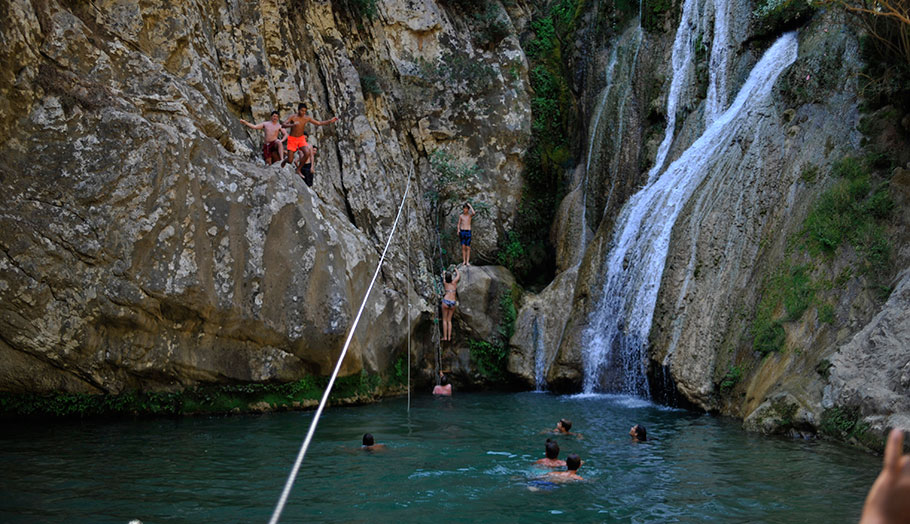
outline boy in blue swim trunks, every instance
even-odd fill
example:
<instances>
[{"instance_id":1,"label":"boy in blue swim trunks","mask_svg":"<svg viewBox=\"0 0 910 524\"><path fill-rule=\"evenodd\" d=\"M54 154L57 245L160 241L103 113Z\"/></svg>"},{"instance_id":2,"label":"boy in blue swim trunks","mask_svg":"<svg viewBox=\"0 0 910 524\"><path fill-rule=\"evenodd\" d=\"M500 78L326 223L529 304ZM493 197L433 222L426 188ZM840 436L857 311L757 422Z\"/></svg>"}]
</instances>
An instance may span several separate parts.
<instances>
[{"instance_id":1,"label":"boy in blue swim trunks","mask_svg":"<svg viewBox=\"0 0 910 524\"><path fill-rule=\"evenodd\" d=\"M463 265L469 265L470 253L470 247L472 236L471 223L475 212L470 203L465 202L462 213L459 217L457 226L460 242L462 247Z\"/></svg>"}]
</instances>

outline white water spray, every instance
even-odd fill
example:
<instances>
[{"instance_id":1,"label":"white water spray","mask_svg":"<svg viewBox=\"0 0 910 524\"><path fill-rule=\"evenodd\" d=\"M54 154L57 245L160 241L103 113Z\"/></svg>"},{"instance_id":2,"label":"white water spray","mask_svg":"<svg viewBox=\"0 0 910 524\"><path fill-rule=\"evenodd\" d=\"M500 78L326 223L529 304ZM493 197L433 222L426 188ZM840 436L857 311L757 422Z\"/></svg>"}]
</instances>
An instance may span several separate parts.
<instances>
[{"instance_id":1,"label":"white water spray","mask_svg":"<svg viewBox=\"0 0 910 524\"><path fill-rule=\"evenodd\" d=\"M665 129L664 137L658 149L653 167L649 170L648 183L652 182L661 171L674 137L676 122L676 114L683 86L687 84L690 76L689 72L693 69L693 59L695 28L693 14L697 6L697 0L685 0L683 5L680 23L674 41L671 59L672 75L666 110L667 125Z\"/></svg>"},{"instance_id":2,"label":"white water spray","mask_svg":"<svg viewBox=\"0 0 910 524\"><path fill-rule=\"evenodd\" d=\"M585 371L582 390L589 393L599 389L606 379L612 390L648 397L645 353L661 278L666 260L672 228L686 203L710 170L719 150L758 118L764 118L760 110L767 102L776 78L796 59L797 43L795 34L788 33L778 39L755 66L731 106L656 180L651 181L626 203L617 221L610 251L606 261L607 272L600 305L594 313L586 334ZM615 371L615 376L605 377L607 369Z\"/></svg>"},{"instance_id":3,"label":"white water spray","mask_svg":"<svg viewBox=\"0 0 910 524\"><path fill-rule=\"evenodd\" d=\"M709 127L724 110L727 102L726 89L730 57L733 56L733 51L730 47L730 14L728 10L728 0L714 0L714 16L713 37L709 65L709 79L705 109L705 126Z\"/></svg>"}]
</instances>

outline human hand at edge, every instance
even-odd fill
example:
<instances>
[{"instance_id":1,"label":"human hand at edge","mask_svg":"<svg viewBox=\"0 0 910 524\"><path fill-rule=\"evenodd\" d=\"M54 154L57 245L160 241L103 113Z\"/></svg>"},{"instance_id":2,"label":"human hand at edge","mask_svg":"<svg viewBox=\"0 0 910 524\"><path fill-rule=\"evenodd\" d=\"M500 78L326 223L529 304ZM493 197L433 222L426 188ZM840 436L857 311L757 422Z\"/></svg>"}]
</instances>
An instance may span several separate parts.
<instances>
[{"instance_id":1,"label":"human hand at edge","mask_svg":"<svg viewBox=\"0 0 910 524\"><path fill-rule=\"evenodd\" d=\"M903 430L897 429L892 429L888 438L884 455L884 462L882 470L870 489L864 505L860 524L881 524L904 523L910 522L910 455L902 455L904 436Z\"/></svg>"}]
</instances>

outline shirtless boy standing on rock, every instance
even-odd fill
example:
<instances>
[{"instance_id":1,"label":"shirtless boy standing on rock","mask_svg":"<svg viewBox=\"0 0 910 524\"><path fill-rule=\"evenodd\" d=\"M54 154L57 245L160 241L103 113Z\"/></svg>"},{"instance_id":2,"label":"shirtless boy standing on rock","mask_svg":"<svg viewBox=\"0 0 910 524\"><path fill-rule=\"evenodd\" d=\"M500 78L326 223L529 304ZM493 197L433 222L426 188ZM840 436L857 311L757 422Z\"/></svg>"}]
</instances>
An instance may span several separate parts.
<instances>
[{"instance_id":1,"label":"shirtless boy standing on rock","mask_svg":"<svg viewBox=\"0 0 910 524\"><path fill-rule=\"evenodd\" d=\"M322 126L327 124L336 122L339 118L337 116L325 121L318 121L306 114L308 109L306 104L300 103L298 106L298 112L287 119L281 126L290 129L288 140L288 149L291 153L290 158L285 160L282 164L283 168L293 157L293 153L302 148L306 156L311 156L310 146L307 141L307 136L305 133L305 128L306 124L310 123L317 126Z\"/></svg>"},{"instance_id":2,"label":"shirtless boy standing on rock","mask_svg":"<svg viewBox=\"0 0 910 524\"><path fill-rule=\"evenodd\" d=\"M470 203L465 202L462 213L459 217L457 226L460 242L462 247L463 265L468 266L470 258L470 249L472 230L472 219L475 214L474 210Z\"/></svg>"},{"instance_id":3,"label":"shirtless boy standing on rock","mask_svg":"<svg viewBox=\"0 0 910 524\"><path fill-rule=\"evenodd\" d=\"M263 122L255 125L241 118L240 122L251 129L264 130L265 139L263 145L263 155L267 165L271 165L272 161L272 154L276 147L281 160L285 162L285 156L282 141L283 135L286 134L280 122L278 111L272 111L270 121Z\"/></svg>"}]
</instances>

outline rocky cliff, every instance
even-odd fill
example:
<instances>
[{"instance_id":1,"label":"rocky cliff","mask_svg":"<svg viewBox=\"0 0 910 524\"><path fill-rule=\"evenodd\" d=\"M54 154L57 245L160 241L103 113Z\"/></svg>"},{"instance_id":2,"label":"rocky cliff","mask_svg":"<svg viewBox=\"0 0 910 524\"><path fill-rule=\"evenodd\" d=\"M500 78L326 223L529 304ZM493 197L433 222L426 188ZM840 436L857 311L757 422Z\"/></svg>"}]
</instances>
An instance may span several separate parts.
<instances>
[{"instance_id":1,"label":"rocky cliff","mask_svg":"<svg viewBox=\"0 0 910 524\"><path fill-rule=\"evenodd\" d=\"M635 271L636 255L630 254L617 266L607 265L619 242L615 228L628 197L680 162L696 165L689 150L699 146L700 181L673 223L662 268L639 287L657 289L653 320L641 341L630 334L638 318L609 317L621 335L604 351L608 370L594 379L609 390L629 391L624 345L641 344L652 396L662 401L679 402L744 418L746 428L770 432L822 433L857 441L907 420L905 368L910 358L904 339L903 290L908 263L903 169L909 127L900 111L889 107L864 116L859 109L861 59L854 25L836 11L798 11L762 17L763 2L679 2L657 17L647 4L645 21L632 20L622 30L592 36L584 93L588 131L586 155L567 176L571 190L564 199L554 229L561 272L545 291L526 299L512 343L510 369L527 381L559 390L578 390L586 383L585 372L604 325L594 320L610 298L606 281L616 272ZM780 34L797 29L798 57L776 80L768 103L745 114L735 133L709 151L699 139L733 101L760 57ZM849 185L855 189L841 204L832 205ZM838 230L843 241L823 237Z\"/></svg>"},{"instance_id":2,"label":"rocky cliff","mask_svg":"<svg viewBox=\"0 0 910 524\"><path fill-rule=\"evenodd\" d=\"M418 381L428 382L440 366L468 386L517 378L531 388L629 390L627 373L639 373L653 398L739 416L751 430L825 434L873 446L876 433L907 421L907 315L909 118L904 104L862 104L864 64L855 26L835 11L749 0L690 0L632 3L563 1L546 3L367 0L244 3L9 1L0 6L3 75L0 79L0 200L0 390L12 392L166 390L207 383L282 382L329 372L364 292L409 179L413 183L401 235L396 239L343 372L382 375L402 360L409 333ZM534 159L564 174L538 187L557 188L561 199L550 233L556 275L546 288L524 293L504 267L472 267L464 272L454 344L439 345L435 319L439 271L456 251L453 219L464 199L479 204L474 261L498 261L504 244L522 246L512 227L537 203L525 179L529 143L558 131L546 118L585 125ZM260 158L261 136L240 125L239 118L262 122L274 108L287 117L302 100L319 120L338 115L338 123L309 130L319 150L314 187ZM666 221L659 235L648 224L617 237L629 223L630 203L668 172L681 178L646 218ZM795 57L766 75L769 83L740 103L736 100L769 50L790 30ZM638 271L628 292L648 314L603 314L606 303L625 312L608 280ZM616 255L618 246L654 233L653 256ZM530 72L526 51L533 49L541 66Z\"/></svg>"},{"instance_id":3,"label":"rocky cliff","mask_svg":"<svg viewBox=\"0 0 910 524\"><path fill-rule=\"evenodd\" d=\"M435 363L431 324L434 314L437 231L426 195L440 186L429 159L435 150L476 169L458 196L486 203L476 250L489 252L515 217L530 119L526 61L515 34L527 17L521 7L492 4L493 21L481 21L452 3L380 1L376 2L167 2L15 0L0 5L0 71L0 179L3 187L0 244L0 391L118 392L131 389L171 389L200 383L287 380L330 371L377 262L410 175L413 185L404 228L394 244L342 372L384 373L403 353L408 332L415 336L414 355L430 377ZM274 108L289 117L299 101L308 103L315 118L340 117L338 123L309 130L319 148L315 185L310 189L291 171L262 165L260 135L241 126L239 118L263 122ZM408 267L413 275L412 313L406 314ZM497 32L490 37L480 31L495 21Z\"/></svg>"}]
</instances>

